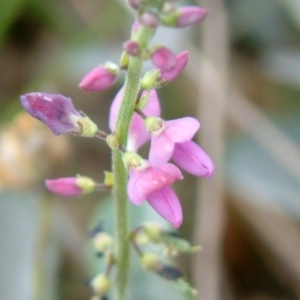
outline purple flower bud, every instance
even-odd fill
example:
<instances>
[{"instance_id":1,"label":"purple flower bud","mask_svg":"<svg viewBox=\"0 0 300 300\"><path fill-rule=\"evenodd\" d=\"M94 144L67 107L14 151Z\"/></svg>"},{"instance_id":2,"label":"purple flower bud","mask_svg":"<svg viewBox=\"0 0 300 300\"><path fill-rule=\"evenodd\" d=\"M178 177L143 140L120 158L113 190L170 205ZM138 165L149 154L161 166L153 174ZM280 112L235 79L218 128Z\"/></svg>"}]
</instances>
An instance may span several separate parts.
<instances>
[{"instance_id":1,"label":"purple flower bud","mask_svg":"<svg viewBox=\"0 0 300 300\"><path fill-rule=\"evenodd\" d=\"M83 119L81 115L74 107L71 99L67 97L57 94L50 94L39 92L33 92L20 96L21 103L25 110L34 117L38 119L47 125L55 135L59 135L63 133L72 132L79 132L80 128L78 124L78 120Z\"/></svg>"},{"instance_id":2,"label":"purple flower bud","mask_svg":"<svg viewBox=\"0 0 300 300\"><path fill-rule=\"evenodd\" d=\"M161 17L161 21L163 25L173 27L187 27L195 24L203 20L206 16L208 12L207 10L201 7L195 6L183 6L185 7L178 8L178 9L162 15Z\"/></svg>"},{"instance_id":3,"label":"purple flower bud","mask_svg":"<svg viewBox=\"0 0 300 300\"><path fill-rule=\"evenodd\" d=\"M79 177L74 177L62 178L51 180L46 180L45 183L46 187L52 192L63 196L75 196L80 195L84 193L93 192L91 191L95 190L96 185L94 181L88 177L78 176Z\"/></svg>"},{"instance_id":4,"label":"purple flower bud","mask_svg":"<svg viewBox=\"0 0 300 300\"><path fill-rule=\"evenodd\" d=\"M164 71L170 71L174 69L176 67L177 63L177 59L173 52L165 47L159 47L153 52L151 57L153 64L161 70Z\"/></svg>"},{"instance_id":5,"label":"purple flower bud","mask_svg":"<svg viewBox=\"0 0 300 300\"><path fill-rule=\"evenodd\" d=\"M140 47L138 43L134 41L130 40L127 41L123 44L123 48L128 54L132 56L136 56L139 55L140 51Z\"/></svg>"},{"instance_id":6,"label":"purple flower bud","mask_svg":"<svg viewBox=\"0 0 300 300\"><path fill-rule=\"evenodd\" d=\"M99 66L93 69L87 74L84 77L79 84L79 87L84 90L90 92L98 91L102 91L107 89L111 87L115 82L119 73L120 69L119 68L116 64L108 62L103 66Z\"/></svg>"}]
</instances>

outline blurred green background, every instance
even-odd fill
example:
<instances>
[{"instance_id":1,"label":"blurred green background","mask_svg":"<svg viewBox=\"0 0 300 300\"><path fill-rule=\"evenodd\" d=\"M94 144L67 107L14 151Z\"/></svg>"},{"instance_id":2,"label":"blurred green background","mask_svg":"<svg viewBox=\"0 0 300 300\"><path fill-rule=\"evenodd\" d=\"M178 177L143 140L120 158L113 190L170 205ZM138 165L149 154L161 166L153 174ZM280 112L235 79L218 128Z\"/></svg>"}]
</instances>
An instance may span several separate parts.
<instances>
[{"instance_id":1,"label":"blurred green background","mask_svg":"<svg viewBox=\"0 0 300 300\"><path fill-rule=\"evenodd\" d=\"M179 30L159 28L153 43L163 43L177 53L184 50L190 50L190 61L185 71L172 83L159 91L163 109L163 117L169 119L189 115L199 117L202 126L197 138L215 162L216 174L211 180L196 179L186 173L184 181L175 184L175 188L182 202L185 219L180 231L182 236L204 247L198 255L180 257L176 263L184 272L186 277L199 291L199 300L230 299L262 300L267 299L300 299L300 183L300 0L207 0L202 1L179 1L181 5L196 4L209 8L209 14L205 21L192 28ZM0 116L0 299L33 300L70 300L89 299L92 293L86 285L87 280L101 271L101 259L95 257L88 236L88 228L103 219L108 231L112 231L112 210L109 192L68 199L48 194L44 187L44 179L71 176L78 174L92 177L98 181L103 180L103 170L110 170L110 150L98 140L83 139L67 136L54 137L48 129L23 112L19 100L20 94L32 91L60 93L72 97L76 106L92 118L104 131L108 131L108 112L111 101L122 84L123 76L112 89L99 93L85 93L77 87L80 80L90 69L108 60L118 62L122 49L122 43L128 39L134 15L123 0L0 0ZM175 285L142 270L133 252L132 259L134 267L130 280L132 300L191 299ZM132 226L148 221L156 221L168 228L147 206L131 207ZM147 146L142 149L143 156L147 156Z\"/></svg>"}]
</instances>

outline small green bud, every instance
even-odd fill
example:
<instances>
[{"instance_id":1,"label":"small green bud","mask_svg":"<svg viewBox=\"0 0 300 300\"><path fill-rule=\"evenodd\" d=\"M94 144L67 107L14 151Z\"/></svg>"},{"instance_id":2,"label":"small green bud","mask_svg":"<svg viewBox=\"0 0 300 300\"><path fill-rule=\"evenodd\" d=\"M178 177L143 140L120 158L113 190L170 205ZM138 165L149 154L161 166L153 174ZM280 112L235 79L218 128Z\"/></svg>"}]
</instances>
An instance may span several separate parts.
<instances>
[{"instance_id":1,"label":"small green bud","mask_svg":"<svg viewBox=\"0 0 300 300\"><path fill-rule=\"evenodd\" d=\"M161 87L162 86L160 82L161 72L159 69L152 69L144 74L140 81L140 85L141 89L146 90L156 89Z\"/></svg>"},{"instance_id":2,"label":"small green bud","mask_svg":"<svg viewBox=\"0 0 300 300\"><path fill-rule=\"evenodd\" d=\"M143 267L147 270L152 271L157 271L161 269L162 265L158 257L155 253L149 252L144 252L140 257L140 262Z\"/></svg>"},{"instance_id":3,"label":"small green bud","mask_svg":"<svg viewBox=\"0 0 300 300\"><path fill-rule=\"evenodd\" d=\"M148 237L151 242L158 243L161 241L161 228L155 224L151 223L146 223L144 226L144 231L145 233Z\"/></svg>"},{"instance_id":4,"label":"small green bud","mask_svg":"<svg viewBox=\"0 0 300 300\"><path fill-rule=\"evenodd\" d=\"M104 274L99 274L91 280L90 285L94 293L99 296L103 296L106 295L109 290L111 286L111 282L109 278Z\"/></svg>"},{"instance_id":5,"label":"small green bud","mask_svg":"<svg viewBox=\"0 0 300 300\"><path fill-rule=\"evenodd\" d=\"M97 252L102 253L111 248L113 243L113 241L112 237L108 234L104 232L100 232L93 237L93 243L95 248Z\"/></svg>"}]
</instances>

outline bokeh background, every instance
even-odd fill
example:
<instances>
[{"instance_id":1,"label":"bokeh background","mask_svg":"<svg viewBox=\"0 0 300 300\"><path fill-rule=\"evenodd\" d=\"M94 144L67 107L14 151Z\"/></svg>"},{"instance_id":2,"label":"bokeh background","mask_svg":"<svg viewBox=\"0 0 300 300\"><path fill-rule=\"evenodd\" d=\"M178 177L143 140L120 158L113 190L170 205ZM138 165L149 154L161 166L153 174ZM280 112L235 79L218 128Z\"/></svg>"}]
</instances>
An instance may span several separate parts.
<instances>
[{"instance_id":1,"label":"bokeh background","mask_svg":"<svg viewBox=\"0 0 300 300\"><path fill-rule=\"evenodd\" d=\"M209 180L197 179L185 173L185 180L175 184L183 206L185 219L179 234L204 248L198 255L178 257L177 264L184 272L186 277L199 291L198 299L207 300L232 299L260 300L275 299L300 299L300 133L300 0L205 0L201 1L179 1L181 5L196 4L209 8L209 14L205 21L193 28L176 30L160 28L152 42L163 43L177 53L189 49L191 59L186 69L174 82L159 91L163 108L163 117L167 119L190 115L198 117L202 125L197 139L215 162L215 175ZM92 293L86 285L87 280L101 271L101 259L97 259L92 251L88 234L88 228L102 219L108 231L112 230L112 207L109 193L102 193L73 198L64 198L50 195L44 187L44 179L82 174L103 181L103 170L110 170L110 152L103 142L66 136L54 137L48 128L22 111L19 100L20 94L32 91L43 91L63 94L72 97L76 106L92 118L106 132L110 102L124 81L122 77L111 90L99 93L86 93L77 88L78 82L90 69L108 60L118 62L123 42L128 39L130 27L134 17L124 0L0 0L0 250L0 299L29 300L70 300L89 299ZM136 262L137 258L134 252L132 258L134 266L130 280L132 300L190 299L177 286L143 270ZM138 208L131 206L132 226L145 221L156 221L169 228L145 205ZM146 146L141 152L147 156Z\"/></svg>"}]
</instances>

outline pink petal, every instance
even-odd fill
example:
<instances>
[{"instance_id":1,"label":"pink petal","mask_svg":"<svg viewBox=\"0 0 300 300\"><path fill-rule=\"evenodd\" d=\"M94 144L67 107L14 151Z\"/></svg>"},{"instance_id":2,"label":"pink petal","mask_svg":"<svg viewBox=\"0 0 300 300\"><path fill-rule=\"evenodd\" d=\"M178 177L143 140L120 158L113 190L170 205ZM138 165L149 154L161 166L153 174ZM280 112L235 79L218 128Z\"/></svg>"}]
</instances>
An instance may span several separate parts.
<instances>
[{"instance_id":1,"label":"pink petal","mask_svg":"<svg viewBox=\"0 0 300 300\"><path fill-rule=\"evenodd\" d=\"M77 122L82 117L79 111L76 110L73 104L71 99L62 95L58 94L50 94L42 92L31 92L20 97L23 108L31 115L47 125L55 135L58 135L69 132L78 132L80 128Z\"/></svg>"},{"instance_id":2,"label":"pink petal","mask_svg":"<svg viewBox=\"0 0 300 300\"><path fill-rule=\"evenodd\" d=\"M157 67L162 70L169 71L173 70L176 66L177 62L177 58L176 57L173 53L172 51L165 47L161 47L157 49L156 49L152 55L151 57L153 64Z\"/></svg>"},{"instance_id":3,"label":"pink petal","mask_svg":"<svg viewBox=\"0 0 300 300\"><path fill-rule=\"evenodd\" d=\"M175 146L172 158L179 167L192 174L196 176L202 176L206 178L211 177L214 171L214 167L213 163L208 155L204 151L204 150L191 140L187 142L178 144Z\"/></svg>"},{"instance_id":4,"label":"pink petal","mask_svg":"<svg viewBox=\"0 0 300 300\"><path fill-rule=\"evenodd\" d=\"M45 183L46 187L52 192L60 195L67 196L76 196L82 194L82 190L77 184L77 178L75 177L69 177L67 178L62 178L51 180L46 180Z\"/></svg>"},{"instance_id":5,"label":"pink petal","mask_svg":"<svg viewBox=\"0 0 300 300\"><path fill-rule=\"evenodd\" d=\"M182 222L182 210L180 202L175 192L169 187L164 187L159 190L148 195L147 200L154 210L163 218L173 224L173 228L178 228Z\"/></svg>"},{"instance_id":6,"label":"pink petal","mask_svg":"<svg viewBox=\"0 0 300 300\"><path fill-rule=\"evenodd\" d=\"M129 131L129 138L127 148L127 150L131 151L135 151L150 139L150 135L145 128L143 119L135 113L132 119ZM117 118L121 103L123 95L123 88L117 94L113 101L110 109L109 126L112 132L115 129ZM151 90L149 95L149 99L147 105L143 111L146 115L155 116L160 116L160 105L159 100L157 94L155 90Z\"/></svg>"},{"instance_id":7,"label":"pink petal","mask_svg":"<svg viewBox=\"0 0 300 300\"><path fill-rule=\"evenodd\" d=\"M102 91L107 89L111 87L114 83L115 82L119 72L117 65L111 64L111 68L109 68L109 63L108 66L99 66L93 69L83 77L83 78L79 84L79 87L84 90L90 92L98 91Z\"/></svg>"},{"instance_id":8,"label":"pink petal","mask_svg":"<svg viewBox=\"0 0 300 300\"><path fill-rule=\"evenodd\" d=\"M169 71L165 70L161 70L161 75L160 79L165 81L170 82L176 78L182 71L186 65L188 61L188 53L189 52L185 51L176 56L177 63L176 61L176 67Z\"/></svg>"},{"instance_id":9,"label":"pink petal","mask_svg":"<svg viewBox=\"0 0 300 300\"><path fill-rule=\"evenodd\" d=\"M200 127L200 124L198 120L194 118L190 117L183 117L185 118L175 119L177 120L166 121L165 124L164 134L168 136L174 143L180 143L188 141L192 139L197 131Z\"/></svg>"},{"instance_id":10,"label":"pink petal","mask_svg":"<svg viewBox=\"0 0 300 300\"><path fill-rule=\"evenodd\" d=\"M178 20L176 25L179 27L185 27L193 25L201 21L205 18L208 13L209 12L205 9L201 7L193 6L185 6L187 7L182 7L178 10L180 11L180 16Z\"/></svg>"},{"instance_id":11,"label":"pink petal","mask_svg":"<svg viewBox=\"0 0 300 300\"><path fill-rule=\"evenodd\" d=\"M200 126L199 120L191 117L186 117L175 120L165 121L163 130L156 136L155 131L152 135L149 155L149 159L150 163L154 166L158 166L169 161L172 156L174 149L176 143L182 143L191 140Z\"/></svg>"},{"instance_id":12,"label":"pink petal","mask_svg":"<svg viewBox=\"0 0 300 300\"><path fill-rule=\"evenodd\" d=\"M159 168L154 168L149 165L146 169L142 170L131 170L127 188L128 195L130 199L134 204L139 205L147 199L148 195L164 187L172 184L176 180L183 178L181 173L179 169L175 166L168 163L163 165Z\"/></svg>"},{"instance_id":13,"label":"pink petal","mask_svg":"<svg viewBox=\"0 0 300 300\"><path fill-rule=\"evenodd\" d=\"M154 136L151 138L151 142L149 154L149 161L153 166L157 167L169 161L172 156L174 149L175 144L174 143L168 136L163 133L158 136Z\"/></svg>"}]
</instances>

